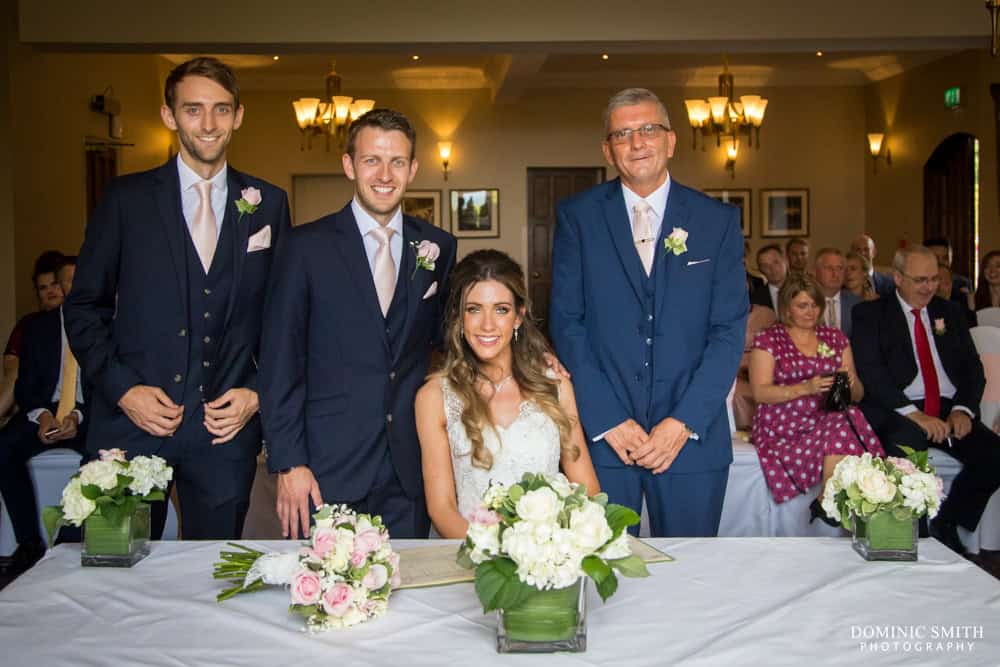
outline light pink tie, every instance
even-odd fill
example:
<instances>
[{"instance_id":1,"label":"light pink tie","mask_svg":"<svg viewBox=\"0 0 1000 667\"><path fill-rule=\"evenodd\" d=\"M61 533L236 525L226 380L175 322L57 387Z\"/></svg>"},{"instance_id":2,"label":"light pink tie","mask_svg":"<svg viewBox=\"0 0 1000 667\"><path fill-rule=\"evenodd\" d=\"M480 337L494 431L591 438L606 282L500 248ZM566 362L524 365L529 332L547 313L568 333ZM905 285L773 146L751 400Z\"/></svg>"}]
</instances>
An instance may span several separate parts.
<instances>
[{"instance_id":1,"label":"light pink tie","mask_svg":"<svg viewBox=\"0 0 1000 667\"><path fill-rule=\"evenodd\" d=\"M650 275L655 251L655 240L653 233L652 218L654 213L651 207L645 202L641 202L633 207L633 220L632 229L634 242L641 261L647 275Z\"/></svg>"},{"instance_id":2,"label":"light pink tie","mask_svg":"<svg viewBox=\"0 0 1000 667\"><path fill-rule=\"evenodd\" d=\"M387 227L378 226L367 232L378 241L379 245L375 254L373 272L374 281L382 314L386 315L392 301L396 285L397 273L391 250L390 241L394 230Z\"/></svg>"},{"instance_id":3,"label":"light pink tie","mask_svg":"<svg viewBox=\"0 0 1000 667\"><path fill-rule=\"evenodd\" d=\"M191 237L205 271L208 274L217 245L217 224L211 201L211 193L212 183L208 181L200 181L194 185L200 196L200 201L191 225Z\"/></svg>"}]
</instances>

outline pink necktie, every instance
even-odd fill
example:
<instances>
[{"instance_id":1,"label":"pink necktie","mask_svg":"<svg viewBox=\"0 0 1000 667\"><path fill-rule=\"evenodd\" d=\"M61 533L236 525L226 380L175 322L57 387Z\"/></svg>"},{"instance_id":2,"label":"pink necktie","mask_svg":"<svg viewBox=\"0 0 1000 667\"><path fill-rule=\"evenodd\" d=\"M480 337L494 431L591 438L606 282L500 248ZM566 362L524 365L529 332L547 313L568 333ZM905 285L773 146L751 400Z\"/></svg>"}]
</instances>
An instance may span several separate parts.
<instances>
[{"instance_id":1,"label":"pink necktie","mask_svg":"<svg viewBox=\"0 0 1000 667\"><path fill-rule=\"evenodd\" d=\"M394 230L386 227L378 226L368 232L380 243L375 254L373 272L374 281L382 314L386 315L392 301L396 283L396 267L391 251L390 240Z\"/></svg>"},{"instance_id":2,"label":"pink necktie","mask_svg":"<svg viewBox=\"0 0 1000 667\"><path fill-rule=\"evenodd\" d=\"M211 193L212 183L208 181L200 181L194 185L200 196L200 201L191 225L191 237L205 271L208 274L217 245L217 224L211 202Z\"/></svg>"},{"instance_id":3,"label":"pink necktie","mask_svg":"<svg viewBox=\"0 0 1000 667\"><path fill-rule=\"evenodd\" d=\"M653 235L652 221L653 211L647 203L642 202L633 207L633 222L632 229L635 245L646 274L650 276L655 250L655 239Z\"/></svg>"}]
</instances>

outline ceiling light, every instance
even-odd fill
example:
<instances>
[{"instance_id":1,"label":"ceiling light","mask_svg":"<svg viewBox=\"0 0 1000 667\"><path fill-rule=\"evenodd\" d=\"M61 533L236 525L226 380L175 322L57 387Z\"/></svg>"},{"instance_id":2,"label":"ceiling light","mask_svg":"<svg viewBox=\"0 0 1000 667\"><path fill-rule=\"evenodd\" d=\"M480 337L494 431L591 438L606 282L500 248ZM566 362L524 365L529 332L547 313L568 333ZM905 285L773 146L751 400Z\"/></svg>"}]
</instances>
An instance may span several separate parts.
<instances>
[{"instance_id":1,"label":"ceiling light","mask_svg":"<svg viewBox=\"0 0 1000 667\"><path fill-rule=\"evenodd\" d=\"M339 146L343 147L350 122L372 109L375 103L373 99L356 99L346 95L341 95L341 78L335 70L335 61L332 60L330 70L326 77L326 97L322 99L313 97L301 98L293 102L297 123L302 134L301 151L311 147L312 135L324 134L326 141L326 150L330 151L330 138L334 137Z\"/></svg>"},{"instance_id":2,"label":"ceiling light","mask_svg":"<svg viewBox=\"0 0 1000 667\"><path fill-rule=\"evenodd\" d=\"M721 146L722 137L738 138L738 134L747 134L748 144L752 148L756 137L756 146L759 150L759 134L768 100L758 95L741 95L738 103L733 99L734 81L733 76L728 71L727 64L724 60L724 69L718 78L718 95L705 99L686 99L685 104L692 129L695 149L699 133L702 137L702 150L706 136L715 135L716 145Z\"/></svg>"}]
</instances>

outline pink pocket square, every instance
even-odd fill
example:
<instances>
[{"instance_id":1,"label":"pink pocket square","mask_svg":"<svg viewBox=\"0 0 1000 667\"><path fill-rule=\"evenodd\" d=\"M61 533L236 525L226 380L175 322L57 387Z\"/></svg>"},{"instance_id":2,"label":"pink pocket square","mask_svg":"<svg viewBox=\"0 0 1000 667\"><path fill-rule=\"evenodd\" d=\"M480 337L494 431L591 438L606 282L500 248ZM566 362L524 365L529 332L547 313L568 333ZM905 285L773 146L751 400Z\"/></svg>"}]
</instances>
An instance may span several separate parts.
<instances>
[{"instance_id":1,"label":"pink pocket square","mask_svg":"<svg viewBox=\"0 0 1000 667\"><path fill-rule=\"evenodd\" d=\"M257 251L267 249L271 247L271 230L269 225L264 227L250 237L248 242L247 253L251 253Z\"/></svg>"},{"instance_id":2,"label":"pink pocket square","mask_svg":"<svg viewBox=\"0 0 1000 667\"><path fill-rule=\"evenodd\" d=\"M437 281L434 281L430 286L424 295L423 294L422 300L425 300L433 296L437 293Z\"/></svg>"}]
</instances>

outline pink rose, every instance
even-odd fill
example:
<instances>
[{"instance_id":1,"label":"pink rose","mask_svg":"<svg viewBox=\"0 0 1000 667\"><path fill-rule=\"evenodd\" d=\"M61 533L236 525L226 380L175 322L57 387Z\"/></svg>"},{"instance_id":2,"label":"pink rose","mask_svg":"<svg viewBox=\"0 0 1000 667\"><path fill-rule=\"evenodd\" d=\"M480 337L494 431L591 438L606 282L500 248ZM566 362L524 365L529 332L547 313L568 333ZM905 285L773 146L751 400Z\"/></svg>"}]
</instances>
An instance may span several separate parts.
<instances>
[{"instance_id":1,"label":"pink rose","mask_svg":"<svg viewBox=\"0 0 1000 667\"><path fill-rule=\"evenodd\" d=\"M484 506L480 506L468 514L467 518L469 522L486 526L491 526L500 522L500 515Z\"/></svg>"},{"instance_id":2,"label":"pink rose","mask_svg":"<svg viewBox=\"0 0 1000 667\"><path fill-rule=\"evenodd\" d=\"M337 539L337 535L335 530L331 528L320 528L313 529L312 542L313 549L319 558L323 558L329 551L335 547Z\"/></svg>"},{"instance_id":3,"label":"pink rose","mask_svg":"<svg viewBox=\"0 0 1000 667\"><path fill-rule=\"evenodd\" d=\"M241 191L242 198L249 204L253 206L261 204L262 198L260 191L256 188L252 187L248 187Z\"/></svg>"},{"instance_id":4,"label":"pink rose","mask_svg":"<svg viewBox=\"0 0 1000 667\"><path fill-rule=\"evenodd\" d=\"M440 248L436 243L425 240L422 240L417 247L417 257L424 259L431 263L435 262L440 253Z\"/></svg>"},{"instance_id":5,"label":"pink rose","mask_svg":"<svg viewBox=\"0 0 1000 667\"><path fill-rule=\"evenodd\" d=\"M108 450L102 449L99 450L99 456L101 461L113 461L126 462L126 451L118 448L113 448Z\"/></svg>"},{"instance_id":6,"label":"pink rose","mask_svg":"<svg viewBox=\"0 0 1000 667\"><path fill-rule=\"evenodd\" d=\"M325 612L330 615L337 617L342 617L349 611L353 600L353 592L347 584L340 582L331 587L322 597L322 605Z\"/></svg>"},{"instance_id":7,"label":"pink rose","mask_svg":"<svg viewBox=\"0 0 1000 667\"><path fill-rule=\"evenodd\" d=\"M354 548L354 552L371 553L379 549L382 543L379 532L376 528L369 528L362 531L355 536Z\"/></svg>"},{"instance_id":8,"label":"pink rose","mask_svg":"<svg viewBox=\"0 0 1000 667\"><path fill-rule=\"evenodd\" d=\"M917 472L916 466L908 459L897 457L887 457L887 461L891 462L896 469L905 474L911 474Z\"/></svg>"},{"instance_id":9,"label":"pink rose","mask_svg":"<svg viewBox=\"0 0 1000 667\"><path fill-rule=\"evenodd\" d=\"M393 570L390 580L390 583L393 588L398 587L401 583L401 578L399 566L400 566L400 556L394 552L389 555L389 563Z\"/></svg>"},{"instance_id":10,"label":"pink rose","mask_svg":"<svg viewBox=\"0 0 1000 667\"><path fill-rule=\"evenodd\" d=\"M317 603L320 599L321 593L321 584L319 576L313 571L305 569L300 569L293 577L291 587L291 598L293 604L308 605Z\"/></svg>"},{"instance_id":11,"label":"pink rose","mask_svg":"<svg viewBox=\"0 0 1000 667\"><path fill-rule=\"evenodd\" d=\"M351 554L350 559L351 565L356 568L362 567L365 563L367 559L367 553L360 551L355 551Z\"/></svg>"},{"instance_id":12,"label":"pink rose","mask_svg":"<svg viewBox=\"0 0 1000 667\"><path fill-rule=\"evenodd\" d=\"M388 572L385 566L380 564L374 564L369 570L362 580L363 585L370 590L374 591L382 588L388 579Z\"/></svg>"}]
</instances>

